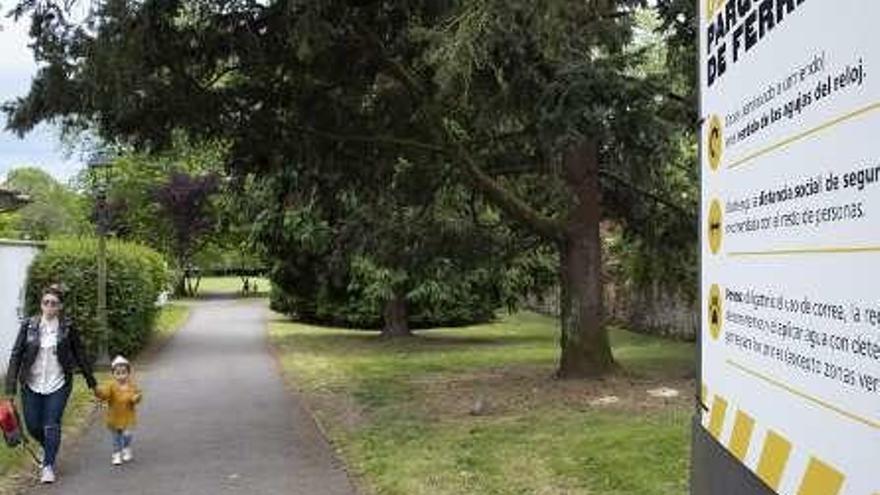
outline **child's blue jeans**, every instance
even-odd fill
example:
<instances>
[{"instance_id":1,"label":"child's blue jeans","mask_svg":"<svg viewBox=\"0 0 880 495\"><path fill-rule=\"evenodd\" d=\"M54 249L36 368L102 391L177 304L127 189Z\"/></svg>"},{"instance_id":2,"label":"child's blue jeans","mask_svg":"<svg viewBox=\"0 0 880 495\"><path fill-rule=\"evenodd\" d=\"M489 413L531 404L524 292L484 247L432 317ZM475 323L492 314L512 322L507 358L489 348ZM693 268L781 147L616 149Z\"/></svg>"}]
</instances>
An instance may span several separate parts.
<instances>
[{"instance_id":1,"label":"child's blue jeans","mask_svg":"<svg viewBox=\"0 0 880 495\"><path fill-rule=\"evenodd\" d=\"M133 437L132 432L128 430L111 430L113 441L113 452L120 452L131 445Z\"/></svg>"}]
</instances>

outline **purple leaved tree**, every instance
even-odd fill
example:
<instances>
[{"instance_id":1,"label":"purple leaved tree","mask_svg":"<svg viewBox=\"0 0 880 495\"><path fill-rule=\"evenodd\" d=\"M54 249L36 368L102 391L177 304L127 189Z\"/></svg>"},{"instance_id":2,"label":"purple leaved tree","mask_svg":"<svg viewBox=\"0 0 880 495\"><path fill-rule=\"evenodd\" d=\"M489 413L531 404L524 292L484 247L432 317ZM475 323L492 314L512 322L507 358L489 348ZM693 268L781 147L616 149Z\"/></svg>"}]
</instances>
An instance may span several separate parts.
<instances>
[{"instance_id":1,"label":"purple leaved tree","mask_svg":"<svg viewBox=\"0 0 880 495\"><path fill-rule=\"evenodd\" d=\"M190 283L194 273L191 262L193 257L209 238L217 225L217 219L213 207L212 196L219 191L220 177L212 173L197 176L175 171L166 183L156 188L154 194L161 214L168 224L172 235L171 249L177 268L184 274L179 279L175 289L178 295L194 295L198 288Z\"/></svg>"}]
</instances>

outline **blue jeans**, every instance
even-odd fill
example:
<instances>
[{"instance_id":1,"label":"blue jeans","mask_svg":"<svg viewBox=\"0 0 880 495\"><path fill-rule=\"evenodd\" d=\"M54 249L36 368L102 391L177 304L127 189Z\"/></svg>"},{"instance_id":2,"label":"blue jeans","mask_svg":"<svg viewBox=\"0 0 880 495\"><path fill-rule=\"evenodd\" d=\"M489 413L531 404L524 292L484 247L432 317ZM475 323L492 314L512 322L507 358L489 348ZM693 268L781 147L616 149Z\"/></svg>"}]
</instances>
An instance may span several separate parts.
<instances>
[{"instance_id":1,"label":"blue jeans","mask_svg":"<svg viewBox=\"0 0 880 495\"><path fill-rule=\"evenodd\" d=\"M113 443L113 452L115 453L120 452L131 445L133 437L131 431L127 430L119 430L113 429L111 431Z\"/></svg>"},{"instance_id":2,"label":"blue jeans","mask_svg":"<svg viewBox=\"0 0 880 495\"><path fill-rule=\"evenodd\" d=\"M27 429L31 437L41 444L44 452L43 465L54 467L61 440L61 420L72 388L70 382L56 392L46 395L36 393L26 386L22 387L23 412Z\"/></svg>"}]
</instances>

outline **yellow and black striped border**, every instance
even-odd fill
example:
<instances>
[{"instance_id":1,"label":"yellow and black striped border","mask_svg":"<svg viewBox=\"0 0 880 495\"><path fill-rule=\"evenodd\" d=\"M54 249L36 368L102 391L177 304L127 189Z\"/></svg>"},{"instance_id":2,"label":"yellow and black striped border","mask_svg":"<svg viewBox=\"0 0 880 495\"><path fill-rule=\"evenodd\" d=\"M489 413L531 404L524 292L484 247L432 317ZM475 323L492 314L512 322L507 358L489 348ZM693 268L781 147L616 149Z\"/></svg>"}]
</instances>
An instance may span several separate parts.
<instances>
[{"instance_id":1,"label":"yellow and black striped border","mask_svg":"<svg viewBox=\"0 0 880 495\"><path fill-rule=\"evenodd\" d=\"M778 492L785 474L796 475L797 467L793 467L791 460L795 445L781 433L772 429L767 429L763 437L755 434L757 430L755 418L745 410L735 408L726 397L715 394L712 398L708 411L703 415L703 427L736 458L750 469L773 491ZM846 474L830 463L814 455L807 455L803 474L798 482L796 495L838 495L842 492L846 479ZM750 449L760 449L756 464L752 466L747 464L747 455ZM704 384L701 389L701 399L704 404L708 404L709 392ZM733 421L729 436L722 438L725 425L729 420ZM880 495L879 491L865 495Z\"/></svg>"}]
</instances>

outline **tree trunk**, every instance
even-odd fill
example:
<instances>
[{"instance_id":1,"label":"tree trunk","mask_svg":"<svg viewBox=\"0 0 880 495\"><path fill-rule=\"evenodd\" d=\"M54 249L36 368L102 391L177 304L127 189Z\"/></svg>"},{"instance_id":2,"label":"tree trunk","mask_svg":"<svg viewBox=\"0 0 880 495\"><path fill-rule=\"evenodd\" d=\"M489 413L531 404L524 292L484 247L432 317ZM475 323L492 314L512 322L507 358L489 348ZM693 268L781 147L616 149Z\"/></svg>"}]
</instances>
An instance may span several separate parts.
<instances>
[{"instance_id":1,"label":"tree trunk","mask_svg":"<svg viewBox=\"0 0 880 495\"><path fill-rule=\"evenodd\" d=\"M566 184L574 201L566 221L565 232L560 244L561 310L561 354L558 376L564 378L593 377L602 375L614 368L607 330L603 323L601 264L601 246L599 228L601 216L600 205L600 191L597 148L594 143L584 142L567 151L564 161Z\"/></svg>"},{"instance_id":2,"label":"tree trunk","mask_svg":"<svg viewBox=\"0 0 880 495\"><path fill-rule=\"evenodd\" d=\"M383 312L384 324L382 331L382 337L389 338L407 337L412 336L408 323L408 318L405 294L395 291L393 297L386 302Z\"/></svg>"},{"instance_id":3,"label":"tree trunk","mask_svg":"<svg viewBox=\"0 0 880 495\"><path fill-rule=\"evenodd\" d=\"M601 267L601 246L599 235L601 192L599 181L598 149L595 143L586 140L569 149L564 158L564 177L571 203L567 217L560 221L543 215L480 169L476 161L464 151L459 151L461 163L475 186L493 203L534 233L557 243L560 253L561 310L561 353L558 377L594 377L608 372L615 367L606 330L603 324Z\"/></svg>"},{"instance_id":4,"label":"tree trunk","mask_svg":"<svg viewBox=\"0 0 880 495\"><path fill-rule=\"evenodd\" d=\"M187 280L185 275L178 277L175 283L174 294L177 297L184 297L188 296L187 289Z\"/></svg>"}]
</instances>

